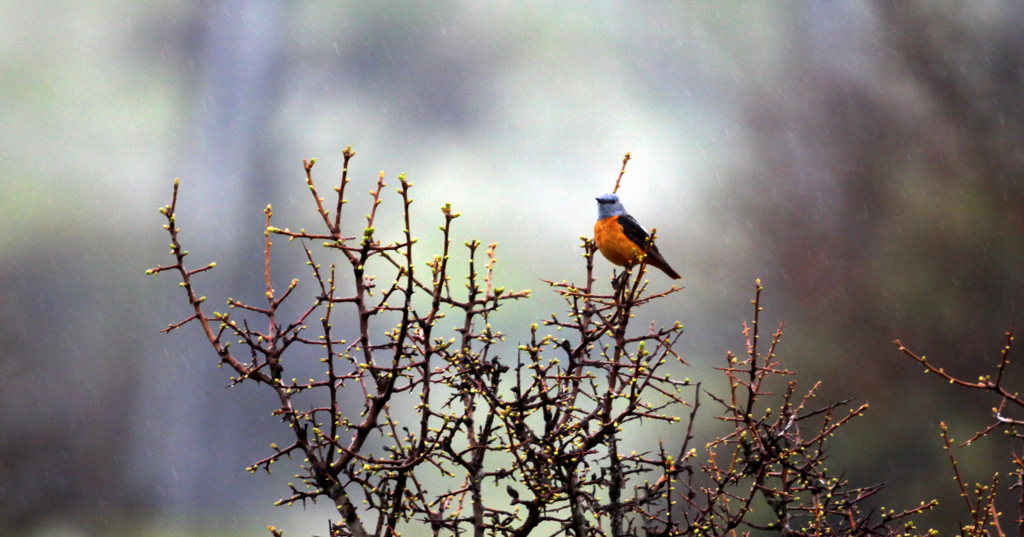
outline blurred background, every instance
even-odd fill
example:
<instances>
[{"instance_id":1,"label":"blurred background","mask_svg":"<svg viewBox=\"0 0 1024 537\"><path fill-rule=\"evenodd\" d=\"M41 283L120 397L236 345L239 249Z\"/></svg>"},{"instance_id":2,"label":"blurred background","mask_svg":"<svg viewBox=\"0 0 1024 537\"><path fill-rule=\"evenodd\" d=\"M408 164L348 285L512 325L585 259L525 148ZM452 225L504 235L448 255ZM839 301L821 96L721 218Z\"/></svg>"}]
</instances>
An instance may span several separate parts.
<instances>
[{"instance_id":1,"label":"blurred background","mask_svg":"<svg viewBox=\"0 0 1024 537\"><path fill-rule=\"evenodd\" d=\"M344 146L353 145L350 215L362 215L380 169L392 185L401 171L415 183L414 219L427 254L435 244L444 201L461 213L454 239L498 241L498 281L514 289L532 288L535 298L505 308L498 316L513 345L529 324L564 306L538 279L581 279L580 236L592 233L596 196L611 190L625 151L633 155L619 193L631 214L660 233L659 246L687 289L645 312L666 325L677 319L688 327L682 346L695 378L709 377L728 350L743 351L740 323L749 316L755 277L764 283L765 324L787 323L779 356L804 388L823 380L822 403L850 396L872 407L835 439L832 465L855 485L889 482L876 504L902 509L936 497L941 505L918 524L953 533L966 518L939 435L940 420L962 441L989 424L993 399L953 389L896 352L894 338L970 380L996 366L1007 328L1024 324L1024 9L1020 2L637 3L627 2L376 2L118 1L71 3L9 0L0 4L0 533L8 535L250 535L272 523L294 535L325 534L330 506L274 508L295 469L251 476L243 470L288 435L270 414L274 401L255 386L232 388L194 325L165 336L158 331L188 314L173 276L145 277L146 268L172 263L157 207L169 203L173 178L182 178L179 224L194 267L215 260L219 268L198 282L213 304L260 297L263 208L272 202L278 227L315 229L301 159L318 158L315 174L324 193L338 181ZM995 437L960 450L961 469L972 484L1001 471L1000 493L1010 507L1011 444ZM279 240L277 286L305 274L295 246ZM653 273L652 285L667 288L671 281Z\"/></svg>"}]
</instances>

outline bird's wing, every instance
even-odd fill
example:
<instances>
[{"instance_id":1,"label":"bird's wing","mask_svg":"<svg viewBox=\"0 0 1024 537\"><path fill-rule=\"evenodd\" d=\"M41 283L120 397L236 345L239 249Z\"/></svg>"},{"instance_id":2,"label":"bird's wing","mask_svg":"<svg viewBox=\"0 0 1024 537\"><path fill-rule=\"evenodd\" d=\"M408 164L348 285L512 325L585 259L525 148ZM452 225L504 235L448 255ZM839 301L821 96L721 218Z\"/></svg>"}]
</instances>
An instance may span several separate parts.
<instances>
[{"instance_id":1,"label":"bird's wing","mask_svg":"<svg viewBox=\"0 0 1024 537\"><path fill-rule=\"evenodd\" d=\"M618 218L618 221L621 225L624 235L637 246L638 251L643 252L647 247L647 262L651 265L663 271L670 277L674 279L679 279L680 275L674 271L660 253L657 248L653 243L648 247L649 234L643 228L634 218L628 215L623 215Z\"/></svg>"},{"instance_id":2,"label":"bird's wing","mask_svg":"<svg viewBox=\"0 0 1024 537\"><path fill-rule=\"evenodd\" d=\"M647 246L649 234L632 216L628 215L621 215L618 219L618 223L622 226L623 234L632 242L637 246L638 251L642 253ZM657 252L657 247L651 244L650 251Z\"/></svg>"}]
</instances>

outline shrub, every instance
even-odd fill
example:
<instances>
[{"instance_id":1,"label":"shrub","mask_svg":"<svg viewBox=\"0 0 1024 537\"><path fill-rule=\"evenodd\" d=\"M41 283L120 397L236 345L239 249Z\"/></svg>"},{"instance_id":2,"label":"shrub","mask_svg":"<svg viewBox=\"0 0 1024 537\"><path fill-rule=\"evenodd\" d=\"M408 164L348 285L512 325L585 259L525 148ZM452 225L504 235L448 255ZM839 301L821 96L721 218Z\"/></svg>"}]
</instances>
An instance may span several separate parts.
<instances>
[{"instance_id":1,"label":"shrub","mask_svg":"<svg viewBox=\"0 0 1024 537\"><path fill-rule=\"evenodd\" d=\"M232 383L256 382L281 405L274 413L291 432L291 440L248 468L253 473L295 457L301 480L278 505L328 498L336 506L341 521L328 523L331 535L390 536L428 528L433 535L566 536L705 535L760 531L792 535L903 535L915 532L909 517L935 505L930 501L904 511L867 511L863 506L882 486L854 487L824 466L829 438L868 407L844 401L811 408L817 385L802 393L776 356L783 326L774 331L766 350L760 340L761 284L756 286L752 322L744 325L745 353L728 355L720 371L729 385L717 395L700 383L672 377L668 370L685 363L674 347L684 331L682 325L636 327L631 324L636 311L681 289L651 292L644 263L634 266L605 293L596 288L593 240L582 238L587 275L582 283L547 282L565 301L568 310L531 326L528 337L515 348L503 343L507 336L491 323L492 314L507 302L528 298L529 291L509 291L492 280L496 245L469 240L465 290L450 281L457 272L450 262L453 222L460 216L447 205L442 208L442 250L422 265L410 218L412 182L399 175L400 222L378 222L377 211L386 184L383 173L378 178L364 227L357 236L343 236L349 162L356 153L346 148L342 178L328 207L313 181L314 160L305 162L306 180L324 227L319 233L272 227L272 207L266 207L265 305L228 299L228 313L210 312L195 285L196 276L216 266L187 269L176 219L179 182L175 181L172 202L163 208L175 263L147 273L176 272L193 312L166 332L196 322L221 362L234 372ZM295 294L297 279L282 292L274 288L270 261L273 236L298 240L316 290L312 306L293 319L281 320L281 305ZM623 438L642 438L641 426L655 422L678 425L678 437L651 442L646 451L624 453ZM314 348L324 369L322 377L301 382L285 374L299 348ZM704 445L696 445L695 421L703 406L710 404L727 431ZM379 241L378 224L401 227L400 240ZM400 425L396 407L413 408L414 424ZM342 278L351 279L352 293L340 292ZM360 394L361 405L346 404L352 392ZM338 335L347 330L358 335L350 343ZM783 385L778 395L767 387L772 382Z\"/></svg>"}]
</instances>

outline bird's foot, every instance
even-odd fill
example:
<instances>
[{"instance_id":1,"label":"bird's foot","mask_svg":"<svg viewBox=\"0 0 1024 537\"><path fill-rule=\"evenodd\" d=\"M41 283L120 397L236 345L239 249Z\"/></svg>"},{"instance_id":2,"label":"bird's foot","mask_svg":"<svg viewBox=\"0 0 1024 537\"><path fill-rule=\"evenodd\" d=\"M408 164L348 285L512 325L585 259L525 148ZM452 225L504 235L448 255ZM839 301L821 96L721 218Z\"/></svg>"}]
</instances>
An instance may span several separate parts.
<instances>
[{"instance_id":1,"label":"bird's foot","mask_svg":"<svg viewBox=\"0 0 1024 537\"><path fill-rule=\"evenodd\" d=\"M618 291L623 287L626 282L629 272L630 271L624 270L621 274L615 275L613 274L612 284L613 290Z\"/></svg>"}]
</instances>

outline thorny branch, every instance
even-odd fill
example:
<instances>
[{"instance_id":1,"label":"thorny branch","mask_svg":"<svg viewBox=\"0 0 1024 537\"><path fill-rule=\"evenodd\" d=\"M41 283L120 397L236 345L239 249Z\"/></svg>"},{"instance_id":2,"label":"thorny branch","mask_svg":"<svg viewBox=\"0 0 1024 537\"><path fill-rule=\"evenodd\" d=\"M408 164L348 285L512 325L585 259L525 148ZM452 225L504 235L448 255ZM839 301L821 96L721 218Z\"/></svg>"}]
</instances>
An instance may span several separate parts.
<instances>
[{"instance_id":1,"label":"thorny branch","mask_svg":"<svg viewBox=\"0 0 1024 537\"><path fill-rule=\"evenodd\" d=\"M494 282L497 244L466 240L465 287L452 286L453 222L460 216L448 205L442 206L441 251L422 264L412 226L412 183L398 175L402 228L394 241L381 241L377 228L386 180L382 172L371 191L365 227L346 236L345 196L353 150L345 148L343 172L331 204L319 195L313 172L315 160L304 161L305 179L324 229L316 232L274 228L272 207L266 207L264 263L265 306L228 299L229 313L209 312L192 279L216 265L187 270L176 221L179 181L175 181L172 203L163 208L175 263L148 273L177 272L190 307L189 317L166 330L197 322L222 363L234 370L233 384L251 381L268 386L280 406L274 412L290 431L290 441L248 468L267 471L285 459L299 459L298 483L278 505L328 498L337 508L341 521L329 524L330 535L392 536L414 526L428 527L433 535L524 536L731 535L759 530L795 535L912 535L910 517L934 505L928 502L904 511L863 512L862 504L882 487L854 488L824 469L828 437L867 409L867 404L845 411L849 400L810 409L817 385L801 396L791 380L779 396L768 385L793 373L781 367L775 353L783 332L780 324L766 353L760 343L761 285L756 287L753 322L744 328L747 348L742 360L730 353L721 371L730 385L723 397L696 383L671 376L687 364L676 349L683 325L636 327L633 318L642 307L682 290L649 291L644 257L606 290L594 273L595 243L583 236L584 275L581 283L545 281L565 301L567 312L533 325L517 347L505 346L506 335L492 324L503 303L528 297L530 291L510 291ZM271 256L273 235L298 240L309 269L307 288L293 278L283 294L275 291ZM322 377L301 382L284 374L305 353L291 353L297 348L314 348L324 369ZM699 411L705 396L718 406L717 419L730 430L700 446ZM643 425L660 424L678 427L678 438L657 441L644 451L632 451ZM308 288L314 300L290 321L279 320L282 304ZM768 513L753 511L759 500L771 507ZM309 248L314 240L324 247L322 254Z\"/></svg>"},{"instance_id":2,"label":"thorny branch","mask_svg":"<svg viewBox=\"0 0 1024 537\"><path fill-rule=\"evenodd\" d=\"M1005 340L994 375L982 375L974 383L949 373L930 362L926 356L917 354L906 347L898 340L894 342L900 352L924 366L926 373L934 374L954 386L996 394L1000 403L992 409L993 422L960 445L965 447L999 429L1019 442L1018 447L1024 453L1024 419L1009 416L1011 412L1019 414L1024 410L1024 401L1017 390L1007 386L1006 370L1010 362L1009 356L1014 338L1014 331L1012 327L1005 335ZM944 422L939 424L945 447L949 455L954 477L971 518L971 524L961 525L961 535L973 536L1005 535L1000 525L1000 515L995 504L998 481L998 474L994 474L990 485L976 484L973 489L974 502L970 499L973 493L961 473L953 448L953 441ZM1014 470L1011 474L1016 480L1009 490L1018 490L1018 515L1016 520L1018 527L1018 535L1024 535L1024 458L1016 453L1011 453Z\"/></svg>"}]
</instances>

